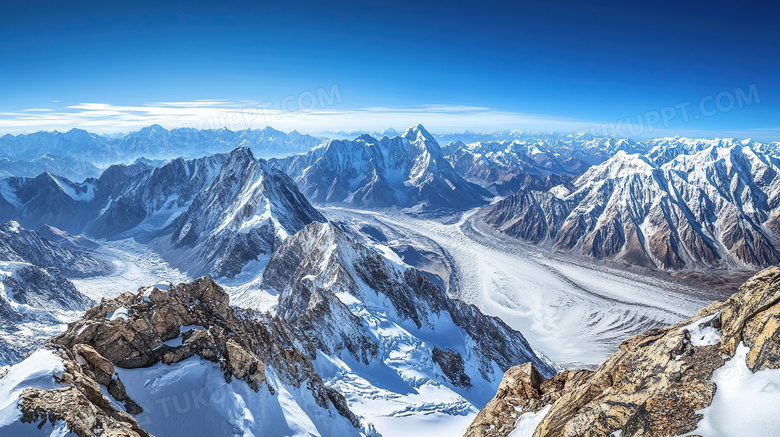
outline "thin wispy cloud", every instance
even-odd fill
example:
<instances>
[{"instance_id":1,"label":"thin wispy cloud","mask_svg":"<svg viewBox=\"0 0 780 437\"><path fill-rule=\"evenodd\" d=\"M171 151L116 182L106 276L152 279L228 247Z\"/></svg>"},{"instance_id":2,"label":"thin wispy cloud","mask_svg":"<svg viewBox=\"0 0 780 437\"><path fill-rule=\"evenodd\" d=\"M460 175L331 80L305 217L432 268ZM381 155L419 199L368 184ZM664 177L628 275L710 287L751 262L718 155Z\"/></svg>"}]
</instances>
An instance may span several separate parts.
<instances>
[{"instance_id":1,"label":"thin wispy cloud","mask_svg":"<svg viewBox=\"0 0 780 437\"><path fill-rule=\"evenodd\" d=\"M73 128L81 128L100 133L111 133L138 129L156 123L168 128L180 127L245 129L269 126L279 129L318 133L342 130L378 130L390 127L403 128L418 122L437 130L458 130L469 129L490 130L507 128L543 130L569 130L588 125L581 121L562 118L493 110L487 107L433 104L409 107L371 107L351 109L328 107L303 109L275 108L266 103L253 101L233 102L222 100L198 100L187 102L154 102L141 105L118 105L106 103L86 102L59 108L38 108L0 113L0 130L7 133L19 133L43 130L67 130Z\"/></svg>"},{"instance_id":2,"label":"thin wispy cloud","mask_svg":"<svg viewBox=\"0 0 780 437\"><path fill-rule=\"evenodd\" d=\"M0 112L0 132L16 134L45 130L67 130L79 128L98 133L112 133L133 131L155 123L169 129L186 127L201 129L227 128L232 130L257 129L268 126L285 131L295 130L316 135L326 135L335 131L382 130L390 127L400 130L419 122L434 132L488 131L512 129L540 132L590 132L606 134L611 132L601 132L605 123L546 115L496 110L481 106L435 104L393 107L385 106L345 109L335 105L322 104L299 110L295 103L285 108L275 107L268 102L244 101L237 102L219 99L209 100L151 102L139 105L119 105L107 103L87 102L56 108L32 108L16 111ZM647 136L683 135L705 137L714 137L714 132L692 129L686 130L654 129L649 132L641 126L631 130ZM736 137L777 137L780 133L780 127L728 133ZM614 131L613 136L623 136Z\"/></svg>"}]
</instances>

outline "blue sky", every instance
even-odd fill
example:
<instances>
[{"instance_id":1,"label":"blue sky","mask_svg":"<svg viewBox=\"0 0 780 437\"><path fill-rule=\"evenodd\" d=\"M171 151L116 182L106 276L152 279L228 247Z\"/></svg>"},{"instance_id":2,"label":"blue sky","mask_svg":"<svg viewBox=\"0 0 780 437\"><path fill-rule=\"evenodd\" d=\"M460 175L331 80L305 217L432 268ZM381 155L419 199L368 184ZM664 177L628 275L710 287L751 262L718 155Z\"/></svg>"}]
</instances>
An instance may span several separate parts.
<instances>
[{"instance_id":1,"label":"blue sky","mask_svg":"<svg viewBox=\"0 0 780 437\"><path fill-rule=\"evenodd\" d=\"M673 134L780 139L780 12L768 2L600 2L599 6L578 2L463 2L459 1L401 2L228 2L48 2L28 1L3 4L0 28L0 132L79 127L98 132L126 131L156 122L166 127L226 125L231 128L271 126L315 133L337 130L403 128L419 121L438 131L507 129L572 131L589 129L606 133L654 136ZM625 129L627 118L640 128Z\"/></svg>"}]
</instances>

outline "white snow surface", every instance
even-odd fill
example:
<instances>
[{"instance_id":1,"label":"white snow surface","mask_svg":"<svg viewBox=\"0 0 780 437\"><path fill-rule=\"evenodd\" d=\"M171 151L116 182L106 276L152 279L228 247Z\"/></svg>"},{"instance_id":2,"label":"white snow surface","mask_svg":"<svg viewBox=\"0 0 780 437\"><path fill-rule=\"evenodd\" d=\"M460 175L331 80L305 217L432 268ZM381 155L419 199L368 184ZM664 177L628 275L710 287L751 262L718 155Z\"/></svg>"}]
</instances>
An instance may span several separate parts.
<instances>
[{"instance_id":1,"label":"white snow surface","mask_svg":"<svg viewBox=\"0 0 780 437\"><path fill-rule=\"evenodd\" d=\"M360 433L332 407L329 411L317 405L310 392L304 387L297 389L286 387L276 376L271 368L266 368L267 379L277 392L272 395L265 385L256 393L244 381L235 379L229 383L225 382L224 376L218 365L195 356L179 363L168 365L160 363L148 368L132 369L116 369L129 394L145 411L136 417L140 425L155 435L162 436L184 435L217 437L250 436L356 436Z\"/></svg>"},{"instance_id":2,"label":"white snow surface","mask_svg":"<svg viewBox=\"0 0 780 437\"><path fill-rule=\"evenodd\" d=\"M722 333L707 323L720 316L720 311L714 314L698 320L684 327L689 331L691 338L691 344L694 346L707 346L714 345L719 343L722 335ZM706 325L708 326L699 326L701 325Z\"/></svg>"},{"instance_id":3,"label":"white snow surface","mask_svg":"<svg viewBox=\"0 0 780 437\"><path fill-rule=\"evenodd\" d=\"M109 321L113 321L119 319L126 321L128 320L128 309L124 307L120 307L115 311L111 313L108 313L106 316Z\"/></svg>"},{"instance_id":4,"label":"white snow surface","mask_svg":"<svg viewBox=\"0 0 780 437\"><path fill-rule=\"evenodd\" d=\"M536 428L542 421L551 408L551 405L548 405L537 412L528 412L521 415L516 422L514 430L509 435L509 437L532 437Z\"/></svg>"},{"instance_id":5,"label":"white snow surface","mask_svg":"<svg viewBox=\"0 0 780 437\"><path fill-rule=\"evenodd\" d=\"M18 407L19 396L25 388L50 389L60 388L64 385L55 381L54 377L61 378L64 371L64 365L60 358L47 349L42 349L33 353L22 362L10 367L8 373L0 379L0 435L5 435L17 437L36 436L63 436L70 435L64 423L59 422L53 426L48 423L39 431L36 424L25 424L20 421L22 414Z\"/></svg>"},{"instance_id":6,"label":"white snow surface","mask_svg":"<svg viewBox=\"0 0 780 437\"><path fill-rule=\"evenodd\" d=\"M773 437L780 436L779 420L780 416L780 369L763 369L754 373L747 367L746 357L750 349L741 342L733 357L713 373L712 380L718 385L711 406L696 412L704 416L698 424L697 429L687 435L703 435L709 437Z\"/></svg>"}]
</instances>

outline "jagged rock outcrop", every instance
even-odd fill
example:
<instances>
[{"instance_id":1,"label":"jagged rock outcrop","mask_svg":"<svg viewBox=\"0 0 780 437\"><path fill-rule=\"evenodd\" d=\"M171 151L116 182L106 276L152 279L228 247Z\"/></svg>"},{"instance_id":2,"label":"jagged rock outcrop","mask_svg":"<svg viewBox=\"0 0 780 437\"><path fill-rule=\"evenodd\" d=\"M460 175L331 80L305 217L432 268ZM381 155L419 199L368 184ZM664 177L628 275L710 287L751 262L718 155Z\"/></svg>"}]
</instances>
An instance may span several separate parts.
<instances>
[{"instance_id":1,"label":"jagged rock outcrop","mask_svg":"<svg viewBox=\"0 0 780 437\"><path fill-rule=\"evenodd\" d=\"M350 411L344 398L337 390L326 388L312 364L316 351L297 330L276 317L230 307L228 295L215 283L206 277L189 284L181 284L166 290L153 287L141 288L137 294L126 293L112 299L105 299L88 311L81 320L71 323L66 331L47 342L46 347L62 360L65 372L56 381L63 386L53 389L25 388L20 397L21 421L34 423L64 421L70 431L81 437L102 435L121 436L147 436L151 435L135 417L154 405L138 404L128 392L116 369L145 369L159 363L168 367L192 358L213 363L223 372L226 384L234 379L244 381L253 392L263 392L272 397L282 391L301 390L309 395L326 416L341 417L354 427L361 425L356 416ZM102 385L113 401L100 391ZM115 402L122 403L123 409L117 408ZM224 426L237 426L228 422Z\"/></svg>"},{"instance_id":2,"label":"jagged rock outcrop","mask_svg":"<svg viewBox=\"0 0 780 437\"><path fill-rule=\"evenodd\" d=\"M469 377L465 372L465 363L461 354L447 347L443 350L438 347L434 347L432 351L432 358L435 363L438 364L444 374L453 385L466 388L471 387L471 382Z\"/></svg>"},{"instance_id":3,"label":"jagged rock outcrop","mask_svg":"<svg viewBox=\"0 0 780 437\"><path fill-rule=\"evenodd\" d=\"M715 302L688 320L666 328L655 329L636 336L622 344L617 352L594 371L574 370L563 372L547 380L541 380L529 366L510 369L494 399L480 413L467 431L466 436L503 436L512 432L518 417L523 413L540 411L545 405L550 407L533 433L533 437L554 436L608 436L619 430L621 437L697 435L697 427L702 415L698 412L711 404L718 388L712 379L714 371L734 356L740 343L750 349L745 359L748 369L753 372L763 369L780 369L780 333L778 323L780 311L780 268L773 267L759 273L743 285L738 292L725 302ZM530 430L524 430L524 435L531 435Z\"/></svg>"},{"instance_id":4,"label":"jagged rock outcrop","mask_svg":"<svg viewBox=\"0 0 780 437\"><path fill-rule=\"evenodd\" d=\"M684 148L679 154L631 155L621 151L602 164L590 168L569 186L558 186L546 191L525 189L485 209L484 220L506 234L534 243L599 259L608 259L638 266L671 270L690 270L719 268L745 270L777 264L780 260L780 228L776 225L780 210L780 160L743 143L710 146L702 151L694 147L687 155Z\"/></svg>"},{"instance_id":5,"label":"jagged rock outcrop","mask_svg":"<svg viewBox=\"0 0 780 437\"><path fill-rule=\"evenodd\" d=\"M129 412L140 412L131 399L126 404L128 413L117 409L101 392L100 384L96 379L102 377L102 370L91 362L87 361L82 365L76 361L75 355L56 350L55 355L62 359L64 371L56 382L64 386L53 389L26 388L21 394L18 407L22 414L20 419L22 423L38 424L39 429L47 423L64 422L69 430L78 437L108 436L113 437L154 437L139 425ZM113 393L120 399L124 390L119 379L110 379Z\"/></svg>"}]
</instances>

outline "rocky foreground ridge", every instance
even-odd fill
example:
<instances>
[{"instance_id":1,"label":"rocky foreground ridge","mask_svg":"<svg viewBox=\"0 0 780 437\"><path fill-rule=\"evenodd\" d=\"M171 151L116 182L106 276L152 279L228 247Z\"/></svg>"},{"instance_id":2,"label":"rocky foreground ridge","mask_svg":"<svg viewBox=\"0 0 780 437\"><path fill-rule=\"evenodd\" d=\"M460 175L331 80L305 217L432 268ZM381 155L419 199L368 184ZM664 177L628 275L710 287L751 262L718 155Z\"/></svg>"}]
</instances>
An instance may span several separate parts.
<instances>
[{"instance_id":1,"label":"rocky foreground ridge","mask_svg":"<svg viewBox=\"0 0 780 437\"><path fill-rule=\"evenodd\" d=\"M21 393L19 407L22 413L21 421L42 426L63 421L69 430L80 437L103 436L143 437L152 435L135 417L145 409L130 396L116 370L146 368L157 363L171 365L195 357L217 364L227 384L233 379L244 381L252 391L274 395L280 390L305 390L331 421L347 423L346 428L359 427L358 419L348 408L344 397L337 390L325 388L310 359L317 353L309 345L296 340L301 337L283 322L270 316L230 307L228 295L209 278L201 278L190 284L181 284L166 290L151 287L139 290L138 294L126 293L112 299L103 299L100 304L89 310L81 320L70 324L65 332L51 339L45 347L63 362L64 371L58 378L59 387L52 389L25 388Z\"/></svg>"},{"instance_id":2,"label":"rocky foreground ridge","mask_svg":"<svg viewBox=\"0 0 780 437\"><path fill-rule=\"evenodd\" d=\"M703 414L696 412L711 405L718 389L712 374L728 361L737 359L741 347L748 372L780 368L780 268L772 267L760 272L742 286L738 292L725 302L715 302L684 322L665 328L651 330L625 341L616 353L595 370L567 370L545 380L530 363L514 367L507 371L496 395L474 420L465 435L470 437L515 435L540 437L545 436L618 436L625 437L697 435L701 430ZM754 423L747 423L741 435L765 435L768 430L756 431ZM542 420L518 420L530 417L523 413L538 413ZM775 433L780 425L780 419L775 419L774 428ZM725 386L734 375L730 375L723 381ZM764 407L756 403L752 408Z\"/></svg>"}]
</instances>

